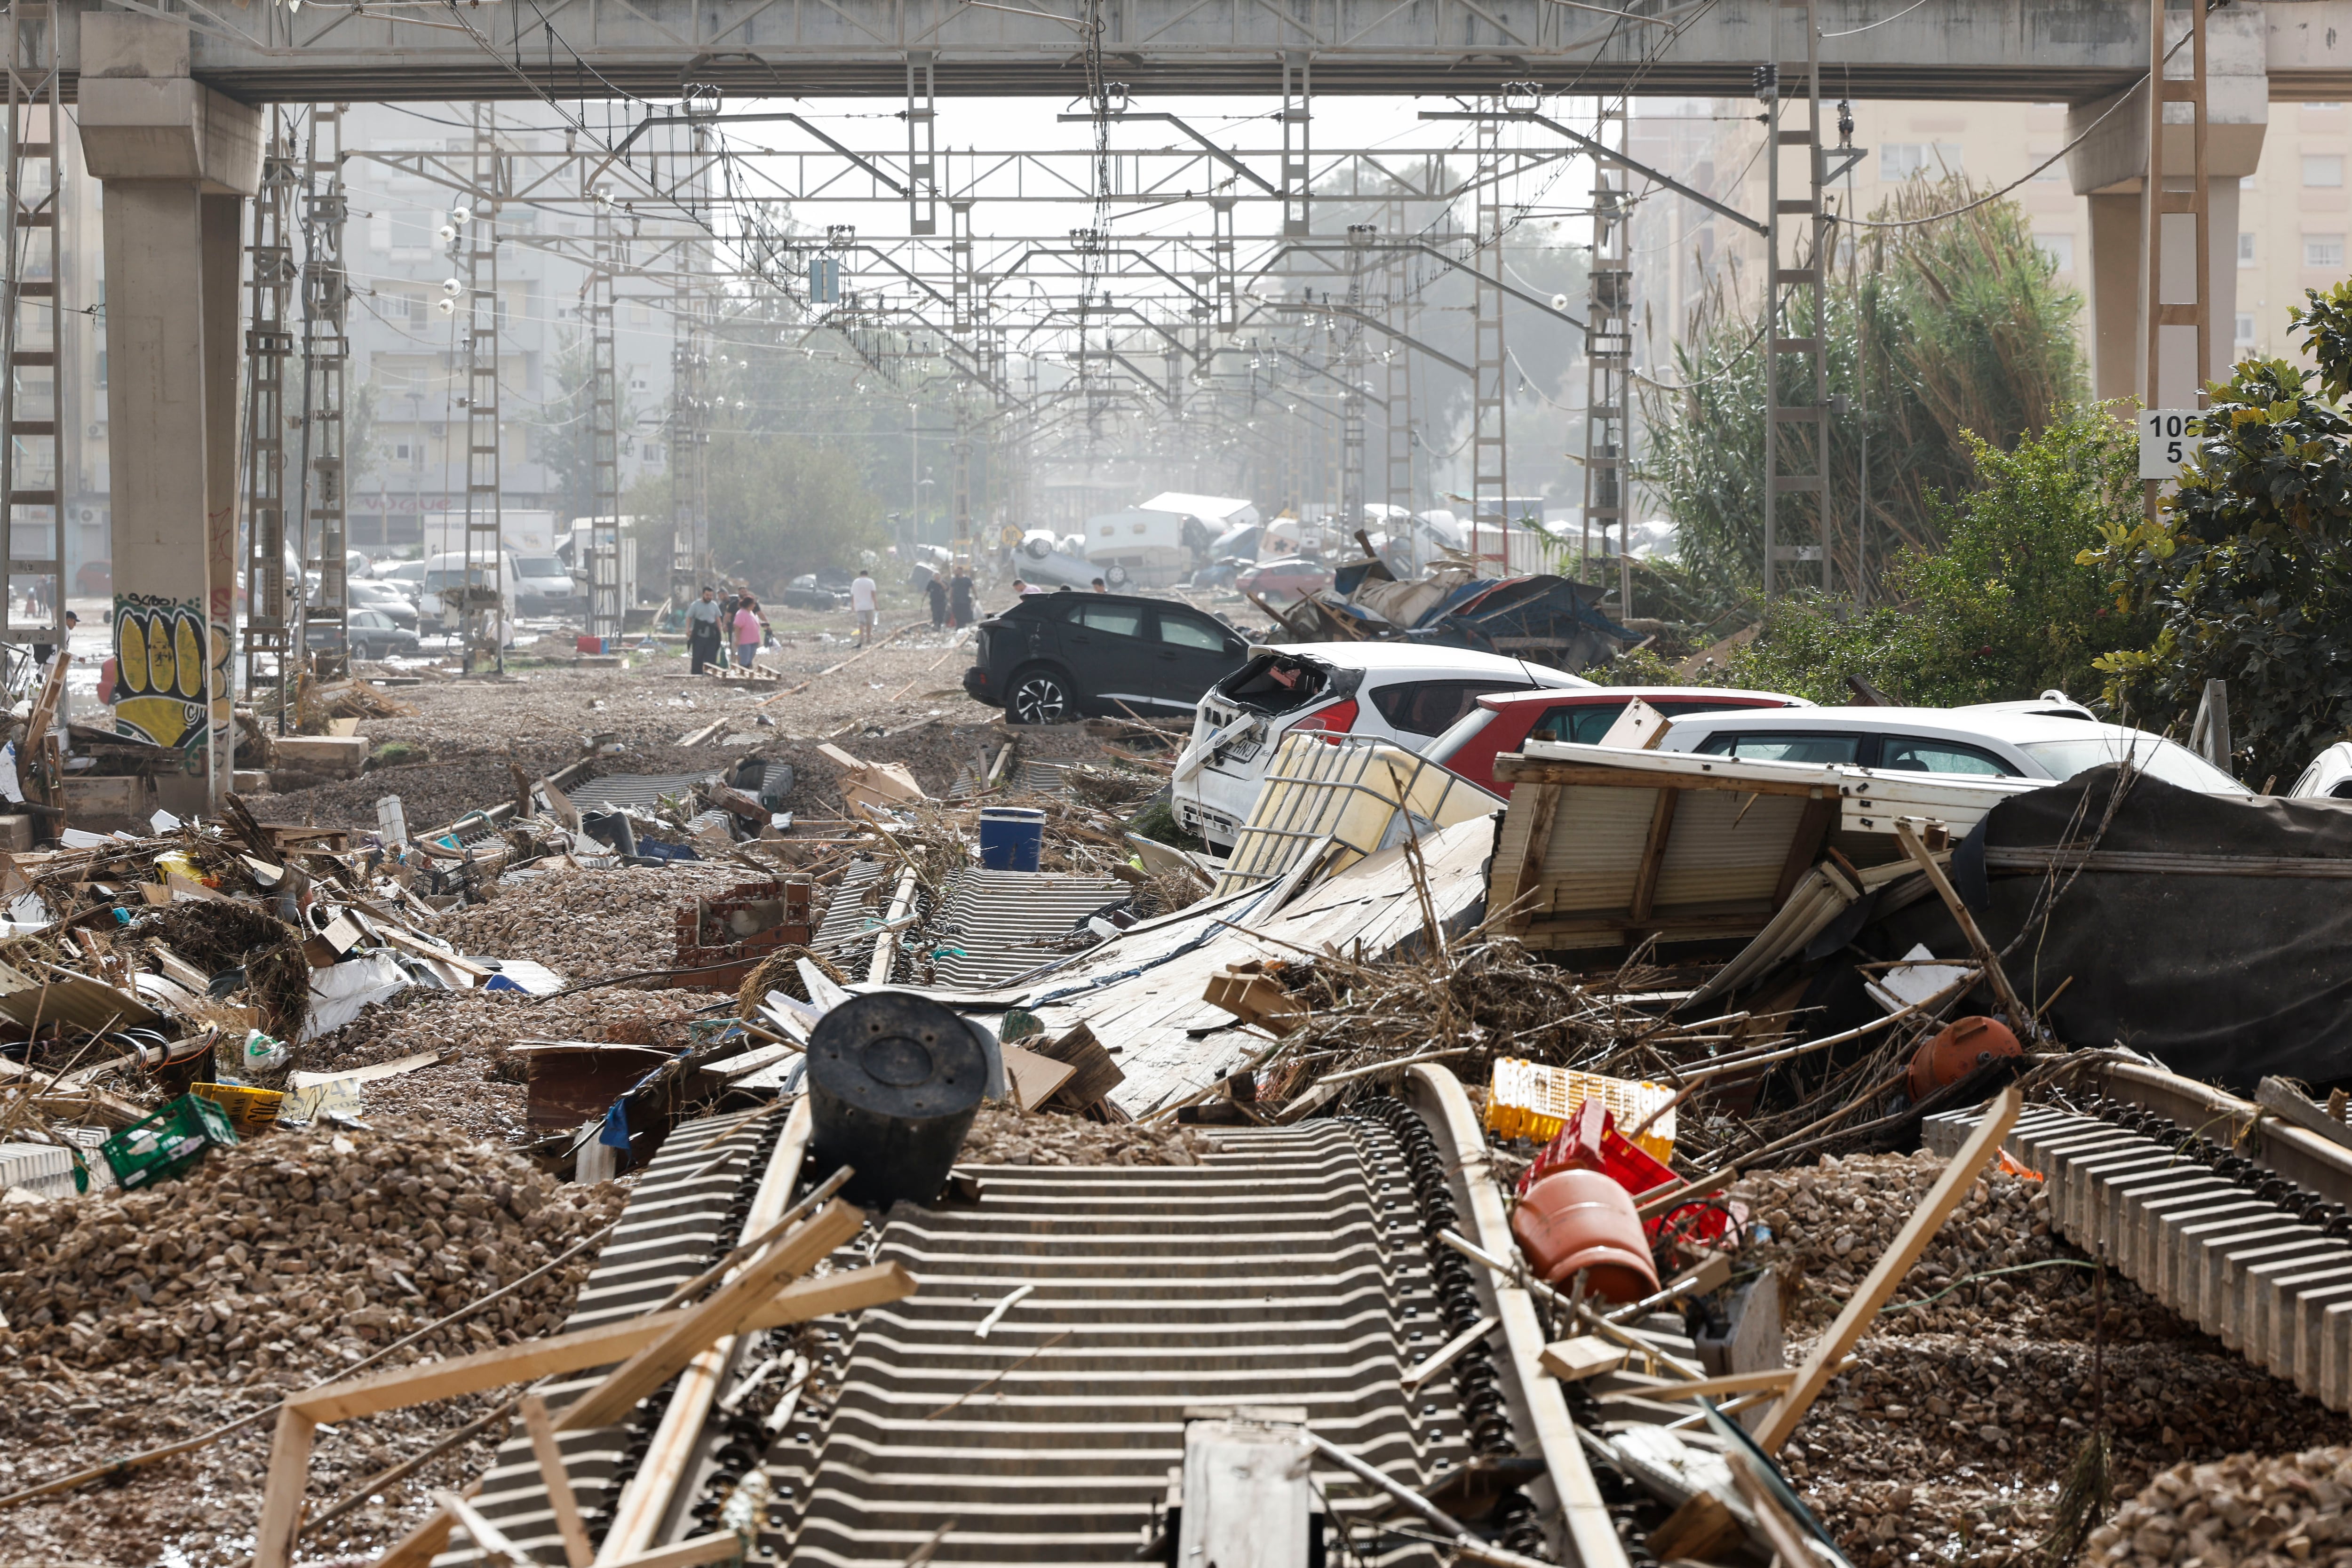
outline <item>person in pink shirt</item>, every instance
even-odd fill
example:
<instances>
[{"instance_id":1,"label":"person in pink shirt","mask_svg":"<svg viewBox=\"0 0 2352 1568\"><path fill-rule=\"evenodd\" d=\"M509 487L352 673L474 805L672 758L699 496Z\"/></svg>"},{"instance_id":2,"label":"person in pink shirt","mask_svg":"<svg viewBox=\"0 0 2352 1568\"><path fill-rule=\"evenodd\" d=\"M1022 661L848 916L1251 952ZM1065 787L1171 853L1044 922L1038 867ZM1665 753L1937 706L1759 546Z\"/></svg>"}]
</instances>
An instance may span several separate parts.
<instances>
[{"instance_id":1,"label":"person in pink shirt","mask_svg":"<svg viewBox=\"0 0 2352 1568\"><path fill-rule=\"evenodd\" d=\"M752 668L754 658L764 637L755 602L747 595L740 603L734 617L733 631L740 667L747 670Z\"/></svg>"}]
</instances>

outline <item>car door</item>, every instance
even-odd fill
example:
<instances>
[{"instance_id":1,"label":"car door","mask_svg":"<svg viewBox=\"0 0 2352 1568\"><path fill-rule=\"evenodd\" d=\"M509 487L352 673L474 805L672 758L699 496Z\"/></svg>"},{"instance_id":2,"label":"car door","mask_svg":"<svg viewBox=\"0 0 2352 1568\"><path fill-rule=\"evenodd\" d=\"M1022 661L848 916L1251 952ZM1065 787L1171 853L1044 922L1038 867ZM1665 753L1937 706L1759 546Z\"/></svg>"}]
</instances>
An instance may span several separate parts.
<instances>
[{"instance_id":1,"label":"car door","mask_svg":"<svg viewBox=\"0 0 2352 1568\"><path fill-rule=\"evenodd\" d=\"M1369 695L1381 720L1402 744L1416 750L1451 727L1473 706L1480 694L1529 690L1528 682L1485 678L1416 680L1392 683L1376 689Z\"/></svg>"},{"instance_id":2,"label":"car door","mask_svg":"<svg viewBox=\"0 0 2352 1568\"><path fill-rule=\"evenodd\" d=\"M1152 708L1156 645L1151 641L1150 613L1145 605L1098 595L1073 595L1076 600L1059 637L1079 701L1115 712L1120 703L1142 712Z\"/></svg>"},{"instance_id":3,"label":"car door","mask_svg":"<svg viewBox=\"0 0 2352 1568\"><path fill-rule=\"evenodd\" d=\"M1246 655L1246 644L1237 634L1204 614L1163 605L1155 613L1156 626L1151 693L1161 707L1189 711L1195 709L1207 689L1239 667Z\"/></svg>"}]
</instances>

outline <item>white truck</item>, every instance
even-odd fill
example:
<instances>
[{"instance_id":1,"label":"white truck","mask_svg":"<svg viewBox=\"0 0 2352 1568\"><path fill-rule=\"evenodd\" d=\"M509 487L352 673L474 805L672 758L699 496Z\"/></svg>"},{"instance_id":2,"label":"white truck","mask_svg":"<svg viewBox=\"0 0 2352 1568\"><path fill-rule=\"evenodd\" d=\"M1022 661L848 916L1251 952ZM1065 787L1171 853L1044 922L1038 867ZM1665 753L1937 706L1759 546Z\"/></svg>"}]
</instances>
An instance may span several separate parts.
<instances>
[{"instance_id":1,"label":"white truck","mask_svg":"<svg viewBox=\"0 0 2352 1568\"><path fill-rule=\"evenodd\" d=\"M509 613L519 617L579 617L586 615L587 602L583 592L556 552L561 541L552 511L506 510L499 519L502 549L512 560L500 591L506 595ZM467 518L463 512L428 512L422 519L426 560L452 557L462 569L467 547Z\"/></svg>"}]
</instances>

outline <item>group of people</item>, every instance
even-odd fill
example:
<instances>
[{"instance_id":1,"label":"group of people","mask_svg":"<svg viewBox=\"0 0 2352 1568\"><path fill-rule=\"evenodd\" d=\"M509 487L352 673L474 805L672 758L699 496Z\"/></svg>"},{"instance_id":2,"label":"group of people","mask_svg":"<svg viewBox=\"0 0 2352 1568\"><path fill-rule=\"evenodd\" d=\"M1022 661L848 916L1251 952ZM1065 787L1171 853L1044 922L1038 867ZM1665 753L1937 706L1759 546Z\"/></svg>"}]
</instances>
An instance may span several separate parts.
<instances>
[{"instance_id":1,"label":"group of people","mask_svg":"<svg viewBox=\"0 0 2352 1568\"><path fill-rule=\"evenodd\" d=\"M958 567L950 579L944 582L935 572L927 585L932 628L937 631L951 626L959 629L972 623L975 617L974 587L968 569Z\"/></svg>"},{"instance_id":2,"label":"group of people","mask_svg":"<svg viewBox=\"0 0 2352 1568\"><path fill-rule=\"evenodd\" d=\"M707 668L725 668L729 660L723 646L731 641L737 667L751 669L755 657L770 636L758 602L750 593L731 594L722 602L712 586L706 585L688 610L690 668L698 676Z\"/></svg>"}]
</instances>

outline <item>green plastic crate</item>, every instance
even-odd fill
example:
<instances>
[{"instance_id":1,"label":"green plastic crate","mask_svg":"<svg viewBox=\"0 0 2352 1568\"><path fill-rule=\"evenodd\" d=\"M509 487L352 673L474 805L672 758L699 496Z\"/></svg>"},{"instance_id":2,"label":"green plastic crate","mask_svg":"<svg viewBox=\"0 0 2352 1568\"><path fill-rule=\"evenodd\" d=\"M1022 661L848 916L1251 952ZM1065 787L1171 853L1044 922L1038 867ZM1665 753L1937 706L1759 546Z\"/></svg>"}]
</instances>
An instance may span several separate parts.
<instances>
[{"instance_id":1,"label":"green plastic crate","mask_svg":"<svg viewBox=\"0 0 2352 1568\"><path fill-rule=\"evenodd\" d=\"M234 1147L239 1141L226 1111L213 1101L188 1093L170 1102L157 1111L110 1137L100 1149L119 1187L127 1191L179 1176L199 1161L211 1146Z\"/></svg>"}]
</instances>

